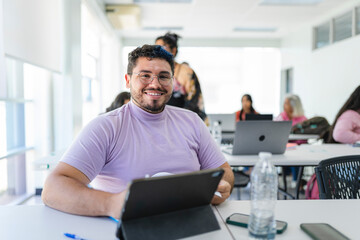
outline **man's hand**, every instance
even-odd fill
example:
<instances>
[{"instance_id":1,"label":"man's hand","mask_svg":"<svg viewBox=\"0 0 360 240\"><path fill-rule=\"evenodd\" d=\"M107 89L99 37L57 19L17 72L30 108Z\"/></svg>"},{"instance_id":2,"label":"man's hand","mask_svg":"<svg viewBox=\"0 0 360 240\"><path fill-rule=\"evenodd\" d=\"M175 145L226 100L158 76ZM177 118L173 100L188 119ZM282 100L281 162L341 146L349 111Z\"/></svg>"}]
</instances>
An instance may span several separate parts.
<instances>
[{"instance_id":1,"label":"man's hand","mask_svg":"<svg viewBox=\"0 0 360 240\"><path fill-rule=\"evenodd\" d=\"M231 187L230 183L222 179L219 184L217 190L222 196L222 197L215 195L214 196L211 202L212 204L217 205L225 201L230 195L231 191Z\"/></svg>"}]
</instances>

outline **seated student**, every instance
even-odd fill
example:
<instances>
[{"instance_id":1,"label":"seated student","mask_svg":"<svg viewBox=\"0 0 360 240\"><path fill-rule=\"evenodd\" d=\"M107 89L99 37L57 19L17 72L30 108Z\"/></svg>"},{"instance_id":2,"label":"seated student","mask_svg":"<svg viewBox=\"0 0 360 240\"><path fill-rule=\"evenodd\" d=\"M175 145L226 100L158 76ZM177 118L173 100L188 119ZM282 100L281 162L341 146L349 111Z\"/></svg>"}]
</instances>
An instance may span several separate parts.
<instances>
[{"instance_id":1,"label":"seated student","mask_svg":"<svg viewBox=\"0 0 360 240\"><path fill-rule=\"evenodd\" d=\"M333 126L334 126L332 136L334 140L341 143L345 143L350 144L360 141L360 86L358 86L345 103L338 113L335 119Z\"/></svg>"},{"instance_id":2,"label":"seated student","mask_svg":"<svg viewBox=\"0 0 360 240\"><path fill-rule=\"evenodd\" d=\"M280 113L280 115L273 120L278 121L292 121L292 126L293 126L306 120L308 119L304 116L304 112L301 101L298 95L290 94L285 97L285 98L283 107L284 111Z\"/></svg>"},{"instance_id":3,"label":"seated student","mask_svg":"<svg viewBox=\"0 0 360 240\"><path fill-rule=\"evenodd\" d=\"M214 196L212 204L220 204L228 198L233 186L233 174L221 151L217 146L204 123L197 114L188 110L166 105L172 94L173 88L173 82L174 64L172 55L160 46L144 45L129 53L127 74L125 75L126 85L131 91L131 101L122 107L99 116L86 126L64 155L59 163L46 180L42 194L43 203L58 210L74 214L93 216L110 216L119 218L126 194L127 185L134 179L156 174L160 172L181 173L221 167L226 171L217 189L223 197ZM90 182L93 188L87 187Z\"/></svg>"},{"instance_id":4,"label":"seated student","mask_svg":"<svg viewBox=\"0 0 360 240\"><path fill-rule=\"evenodd\" d=\"M300 98L296 95L294 94L290 94L285 97L285 98L283 107L284 111L280 113L280 115L273 120L276 121L292 121L292 126L293 126L306 120L308 119L304 116L304 112ZM297 167L290 167L290 168L292 175L293 180L292 184L293 188L296 184L299 168ZM284 168L286 173L288 170L288 168Z\"/></svg>"},{"instance_id":5,"label":"seated student","mask_svg":"<svg viewBox=\"0 0 360 240\"><path fill-rule=\"evenodd\" d=\"M130 97L131 97L129 92L123 92L119 93L111 104L107 109L106 107L106 112L109 112L118 108L125 104L126 104L130 101Z\"/></svg>"},{"instance_id":6,"label":"seated student","mask_svg":"<svg viewBox=\"0 0 360 240\"><path fill-rule=\"evenodd\" d=\"M253 103L252 98L249 94L244 94L241 101L242 105L242 109L241 110L236 112L236 122L245 120L245 118L246 114L250 114L250 113L254 114L258 114L253 107Z\"/></svg>"},{"instance_id":7,"label":"seated student","mask_svg":"<svg viewBox=\"0 0 360 240\"><path fill-rule=\"evenodd\" d=\"M253 107L253 103L251 95L247 94L244 94L241 99L242 109L239 111L238 111L235 113L236 121L237 122L246 120L246 114L258 114ZM244 167L243 170L244 173L248 175L250 175L252 171L253 168L251 167Z\"/></svg>"}]
</instances>

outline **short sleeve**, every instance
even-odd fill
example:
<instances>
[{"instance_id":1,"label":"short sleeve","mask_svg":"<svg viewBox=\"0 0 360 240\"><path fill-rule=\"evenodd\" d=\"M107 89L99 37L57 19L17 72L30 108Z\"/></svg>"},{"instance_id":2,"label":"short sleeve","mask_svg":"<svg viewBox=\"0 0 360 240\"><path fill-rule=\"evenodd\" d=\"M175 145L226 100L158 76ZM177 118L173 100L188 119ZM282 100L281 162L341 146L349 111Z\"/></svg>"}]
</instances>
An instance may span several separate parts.
<instances>
[{"instance_id":1,"label":"short sleeve","mask_svg":"<svg viewBox=\"0 0 360 240\"><path fill-rule=\"evenodd\" d=\"M200 118L199 118L198 122L200 138L198 155L199 161L201 166L199 167L202 169L211 169L219 167L224 164L226 160L218 145L212 137L208 129L204 123Z\"/></svg>"},{"instance_id":2,"label":"short sleeve","mask_svg":"<svg viewBox=\"0 0 360 240\"><path fill-rule=\"evenodd\" d=\"M87 176L91 182L96 177L104 166L108 157L108 153L110 150L110 143L113 138L114 133L112 130L112 126L110 121L101 116L99 116L88 124L81 132L64 155L61 160L61 161L70 165L76 168Z\"/></svg>"},{"instance_id":3,"label":"short sleeve","mask_svg":"<svg viewBox=\"0 0 360 240\"><path fill-rule=\"evenodd\" d=\"M338 119L337 123L335 125L333 133L333 138L338 142L351 144L357 142L355 141L360 141L360 133L359 133L354 130L360 125L358 121L360 119L359 114L354 111L348 110L343 113Z\"/></svg>"}]
</instances>

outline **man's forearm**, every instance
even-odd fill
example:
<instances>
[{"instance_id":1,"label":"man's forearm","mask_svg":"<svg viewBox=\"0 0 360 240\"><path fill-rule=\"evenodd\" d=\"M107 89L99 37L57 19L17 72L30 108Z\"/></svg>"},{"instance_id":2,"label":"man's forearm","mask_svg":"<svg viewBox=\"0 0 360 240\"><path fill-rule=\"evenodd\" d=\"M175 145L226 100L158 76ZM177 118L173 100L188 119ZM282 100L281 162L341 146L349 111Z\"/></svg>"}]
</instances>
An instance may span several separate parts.
<instances>
[{"instance_id":1,"label":"man's forearm","mask_svg":"<svg viewBox=\"0 0 360 240\"><path fill-rule=\"evenodd\" d=\"M42 195L43 202L50 207L66 212L74 214L92 216L110 216L119 218L124 198L125 198L125 192L122 194L114 194L92 189L89 188L79 181L63 175L50 175L46 181Z\"/></svg>"},{"instance_id":2,"label":"man's forearm","mask_svg":"<svg viewBox=\"0 0 360 240\"><path fill-rule=\"evenodd\" d=\"M231 188L231 192L232 192L234 184L234 175L232 170L230 166L226 167L223 167L224 171L225 171L223 176L223 180L227 181L230 184Z\"/></svg>"}]
</instances>

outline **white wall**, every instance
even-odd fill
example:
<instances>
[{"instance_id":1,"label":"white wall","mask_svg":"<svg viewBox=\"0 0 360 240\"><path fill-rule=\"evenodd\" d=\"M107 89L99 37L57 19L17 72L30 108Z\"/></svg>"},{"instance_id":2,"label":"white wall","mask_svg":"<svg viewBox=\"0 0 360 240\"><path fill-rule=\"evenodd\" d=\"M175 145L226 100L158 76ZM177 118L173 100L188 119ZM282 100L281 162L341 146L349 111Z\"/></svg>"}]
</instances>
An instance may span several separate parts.
<instances>
[{"instance_id":1,"label":"white wall","mask_svg":"<svg viewBox=\"0 0 360 240\"><path fill-rule=\"evenodd\" d=\"M59 72L61 71L61 16L61 0L3 0L4 42L5 53L8 55L29 63L48 69Z\"/></svg>"},{"instance_id":2,"label":"white wall","mask_svg":"<svg viewBox=\"0 0 360 240\"><path fill-rule=\"evenodd\" d=\"M360 35L338 42L316 50L312 50L312 31L313 27L351 9L351 6L346 8L338 10L338 13L334 12L323 17L311 25L304 26L289 35L282 40L282 69L293 68L294 74L294 78L293 93L298 94L301 98L304 106L305 114L308 118L317 115L325 116L331 124L332 123L338 111L352 92L360 83Z\"/></svg>"}]
</instances>

